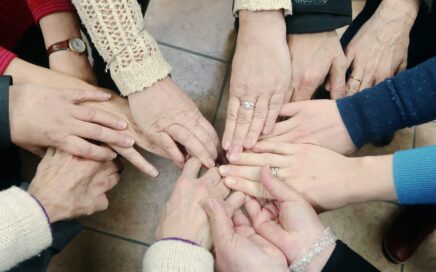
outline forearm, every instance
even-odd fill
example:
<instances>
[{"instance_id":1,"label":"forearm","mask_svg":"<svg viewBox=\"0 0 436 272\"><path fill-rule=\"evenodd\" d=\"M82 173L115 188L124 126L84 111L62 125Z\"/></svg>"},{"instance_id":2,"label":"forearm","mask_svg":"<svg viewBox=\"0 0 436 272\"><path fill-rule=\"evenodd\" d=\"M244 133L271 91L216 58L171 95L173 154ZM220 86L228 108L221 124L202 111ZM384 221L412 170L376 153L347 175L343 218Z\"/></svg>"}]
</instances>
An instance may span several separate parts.
<instances>
[{"instance_id":1,"label":"forearm","mask_svg":"<svg viewBox=\"0 0 436 272\"><path fill-rule=\"evenodd\" d=\"M238 16L239 11L243 10L252 11L268 11L275 10L280 11L284 14L287 15L292 13L292 5L291 0L266 0L268 1L262 0L234 0L233 9L235 15Z\"/></svg>"}]
</instances>

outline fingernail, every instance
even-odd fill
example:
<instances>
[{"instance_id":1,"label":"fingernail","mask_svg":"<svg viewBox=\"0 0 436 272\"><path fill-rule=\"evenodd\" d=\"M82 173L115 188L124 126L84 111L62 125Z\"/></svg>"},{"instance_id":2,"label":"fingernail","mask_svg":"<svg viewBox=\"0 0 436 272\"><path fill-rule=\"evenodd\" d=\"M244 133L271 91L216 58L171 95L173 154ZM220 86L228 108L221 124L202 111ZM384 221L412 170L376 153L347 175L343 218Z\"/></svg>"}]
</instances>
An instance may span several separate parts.
<instances>
[{"instance_id":1,"label":"fingernail","mask_svg":"<svg viewBox=\"0 0 436 272\"><path fill-rule=\"evenodd\" d=\"M215 166L215 161L211 159L208 159L207 162L209 168L211 168Z\"/></svg>"},{"instance_id":2,"label":"fingernail","mask_svg":"<svg viewBox=\"0 0 436 272\"><path fill-rule=\"evenodd\" d=\"M244 146L247 148L252 148L255 143L255 140L253 139L247 139L245 142Z\"/></svg>"},{"instance_id":3,"label":"fingernail","mask_svg":"<svg viewBox=\"0 0 436 272\"><path fill-rule=\"evenodd\" d=\"M113 159L117 158L118 154L114 152L113 151L111 155L112 159Z\"/></svg>"},{"instance_id":4,"label":"fingernail","mask_svg":"<svg viewBox=\"0 0 436 272\"><path fill-rule=\"evenodd\" d=\"M123 129L127 128L127 124L128 126L127 122L123 121L118 121L117 123L117 127L121 129Z\"/></svg>"},{"instance_id":5,"label":"fingernail","mask_svg":"<svg viewBox=\"0 0 436 272\"><path fill-rule=\"evenodd\" d=\"M214 203L212 199L210 198L206 199L202 202L202 206L206 209L207 212L209 210L210 211L214 209Z\"/></svg>"},{"instance_id":6,"label":"fingernail","mask_svg":"<svg viewBox=\"0 0 436 272\"><path fill-rule=\"evenodd\" d=\"M100 96L103 98L107 98L107 99L111 98L111 94L109 93L103 92L99 94L101 95Z\"/></svg>"},{"instance_id":7,"label":"fingernail","mask_svg":"<svg viewBox=\"0 0 436 272\"><path fill-rule=\"evenodd\" d=\"M220 166L219 168L219 172L221 175L225 175L229 173L229 167L227 166Z\"/></svg>"},{"instance_id":8,"label":"fingernail","mask_svg":"<svg viewBox=\"0 0 436 272\"><path fill-rule=\"evenodd\" d=\"M228 150L230 145L230 141L228 140L224 140L223 143L223 148L224 150Z\"/></svg>"},{"instance_id":9,"label":"fingernail","mask_svg":"<svg viewBox=\"0 0 436 272\"><path fill-rule=\"evenodd\" d=\"M231 186L235 184L237 182L232 178L226 178L224 181L225 184L230 187Z\"/></svg>"},{"instance_id":10,"label":"fingernail","mask_svg":"<svg viewBox=\"0 0 436 272\"><path fill-rule=\"evenodd\" d=\"M126 138L124 141L126 145L126 146L131 147L134 145L135 141L134 139L129 137L130 138Z\"/></svg>"},{"instance_id":11,"label":"fingernail","mask_svg":"<svg viewBox=\"0 0 436 272\"><path fill-rule=\"evenodd\" d=\"M233 163L235 163L239 161L239 153L231 153L229 156L229 161Z\"/></svg>"},{"instance_id":12,"label":"fingernail","mask_svg":"<svg viewBox=\"0 0 436 272\"><path fill-rule=\"evenodd\" d=\"M150 175L155 178L159 176L159 172L155 169L151 169L153 170L150 170Z\"/></svg>"}]
</instances>

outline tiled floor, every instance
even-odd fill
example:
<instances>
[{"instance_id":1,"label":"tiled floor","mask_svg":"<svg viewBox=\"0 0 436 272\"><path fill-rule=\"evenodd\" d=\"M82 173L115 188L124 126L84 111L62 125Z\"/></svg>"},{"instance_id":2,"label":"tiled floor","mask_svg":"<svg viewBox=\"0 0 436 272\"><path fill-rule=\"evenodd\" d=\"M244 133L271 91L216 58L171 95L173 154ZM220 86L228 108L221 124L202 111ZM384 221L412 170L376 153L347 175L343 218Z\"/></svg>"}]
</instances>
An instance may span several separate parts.
<instances>
[{"instance_id":1,"label":"tiled floor","mask_svg":"<svg viewBox=\"0 0 436 272\"><path fill-rule=\"evenodd\" d=\"M173 77L189 94L193 98L207 118L213 122L217 130L222 133L224 122L228 88L230 61L235 42L230 0L186 0L182 1L166 0L151 0L146 19L148 27L160 44L164 55L174 68ZM52 263L49 270L55 272L74 271L141 271L143 254L154 239L154 232L158 223L160 211L170 194L179 172L169 161L145 154L160 169L161 175L156 179L146 177L130 166L123 171L121 183L109 194L111 203L108 211L82 219L85 229ZM334 228L341 239L383 271L412 271L419 272L436 270L436 235L432 236L423 246L415 258L404 267L388 263L381 254L380 243L382 235L397 208L394 204L382 203L367 203L348 207L321 215L323 220ZM397 149L403 149L436 143L436 124L432 123L399 132L390 146L382 148L376 148L370 145L359 151L358 156L390 153Z\"/></svg>"}]
</instances>

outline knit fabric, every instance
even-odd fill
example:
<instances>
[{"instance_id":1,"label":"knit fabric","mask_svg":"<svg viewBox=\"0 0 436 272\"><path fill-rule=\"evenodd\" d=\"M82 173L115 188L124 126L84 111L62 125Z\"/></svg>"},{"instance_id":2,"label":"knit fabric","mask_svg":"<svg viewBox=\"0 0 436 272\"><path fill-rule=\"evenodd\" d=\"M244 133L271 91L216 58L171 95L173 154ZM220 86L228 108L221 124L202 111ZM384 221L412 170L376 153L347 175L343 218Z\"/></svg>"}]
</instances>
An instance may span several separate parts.
<instances>
[{"instance_id":1,"label":"knit fabric","mask_svg":"<svg viewBox=\"0 0 436 272\"><path fill-rule=\"evenodd\" d=\"M411 150L395 152L394 157L394 166L393 164L395 186L398 198L399 204L436 204L436 145L420 148Z\"/></svg>"},{"instance_id":2,"label":"knit fabric","mask_svg":"<svg viewBox=\"0 0 436 272\"><path fill-rule=\"evenodd\" d=\"M143 271L152 272L214 272L214 260L212 254L204 248L181 241L171 240L162 240L155 243L148 249L143 262Z\"/></svg>"},{"instance_id":3,"label":"knit fabric","mask_svg":"<svg viewBox=\"0 0 436 272\"><path fill-rule=\"evenodd\" d=\"M292 4L291 0L235 0L234 3L233 11L235 16L237 16L239 10L259 11L266 10L278 10L283 9L285 15L288 15L292 13Z\"/></svg>"},{"instance_id":4,"label":"knit fabric","mask_svg":"<svg viewBox=\"0 0 436 272\"><path fill-rule=\"evenodd\" d=\"M24 191L16 187L11 188L0 192L0 259L0 271L4 271L9 269L21 262L39 253L53 242L49 224L42 209L34 198Z\"/></svg>"},{"instance_id":5,"label":"knit fabric","mask_svg":"<svg viewBox=\"0 0 436 272\"><path fill-rule=\"evenodd\" d=\"M144 29L144 21L140 6L136 0L109 0L105 1L87 0L74 0L72 1L94 44L100 54L107 63L111 73L111 77L117 85L122 95L128 95L137 91L141 91L168 76L171 71L171 67L163 58L156 42L150 34Z\"/></svg>"}]
</instances>

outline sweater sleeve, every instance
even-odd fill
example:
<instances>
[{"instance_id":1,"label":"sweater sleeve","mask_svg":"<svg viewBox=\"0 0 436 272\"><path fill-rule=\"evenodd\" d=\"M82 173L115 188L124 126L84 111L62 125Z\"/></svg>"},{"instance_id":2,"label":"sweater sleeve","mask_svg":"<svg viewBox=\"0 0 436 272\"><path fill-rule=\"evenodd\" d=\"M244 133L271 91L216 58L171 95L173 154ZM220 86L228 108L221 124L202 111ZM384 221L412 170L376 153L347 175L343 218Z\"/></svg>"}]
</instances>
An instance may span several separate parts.
<instances>
[{"instance_id":1,"label":"sweater sleeve","mask_svg":"<svg viewBox=\"0 0 436 272\"><path fill-rule=\"evenodd\" d=\"M329 0L321 1L323 0L310 1L292 0L293 16L286 16L287 34L314 33L329 31L331 31L349 24L352 22L352 0Z\"/></svg>"},{"instance_id":2,"label":"sweater sleeve","mask_svg":"<svg viewBox=\"0 0 436 272\"><path fill-rule=\"evenodd\" d=\"M0 46L0 75L3 75L5 71L10 63L16 56L15 54Z\"/></svg>"},{"instance_id":3,"label":"sweater sleeve","mask_svg":"<svg viewBox=\"0 0 436 272\"><path fill-rule=\"evenodd\" d=\"M83 0L72 0L81 19L89 33L94 44L98 51L105 61L111 73L111 76L119 89L122 95L128 95L137 91L141 91L168 76L171 71L171 67L163 58L156 42L150 34L145 29L143 17L140 6L136 0L109 0L105 1Z\"/></svg>"},{"instance_id":4,"label":"sweater sleeve","mask_svg":"<svg viewBox=\"0 0 436 272\"><path fill-rule=\"evenodd\" d=\"M214 260L212 254L202 247L180 241L172 240L162 240L155 243L147 250L143 263L143 271L152 272L213 272L214 270Z\"/></svg>"},{"instance_id":5,"label":"sweater sleeve","mask_svg":"<svg viewBox=\"0 0 436 272\"><path fill-rule=\"evenodd\" d=\"M26 0L30 10L33 16L35 21L38 23L40 19L50 14L56 13L59 12L75 12L74 7L71 2L71 0Z\"/></svg>"},{"instance_id":6,"label":"sweater sleeve","mask_svg":"<svg viewBox=\"0 0 436 272\"><path fill-rule=\"evenodd\" d=\"M292 13L292 5L291 0L235 0L233 6L233 11L235 16L238 16L238 11L241 10L257 11L268 10L278 10L283 9L285 15L288 15Z\"/></svg>"},{"instance_id":7,"label":"sweater sleeve","mask_svg":"<svg viewBox=\"0 0 436 272\"><path fill-rule=\"evenodd\" d=\"M337 100L337 105L342 119L355 146L361 147L369 141L378 139L397 130L408 127L425 123L430 121L436 119L436 56L418 65L414 68L405 71L392 78L352 96Z\"/></svg>"},{"instance_id":8,"label":"sweater sleeve","mask_svg":"<svg viewBox=\"0 0 436 272\"><path fill-rule=\"evenodd\" d=\"M397 193L399 203L408 205L421 204L436 204L436 145L432 146L397 152L394 155L393 163L394 179L395 188Z\"/></svg>"},{"instance_id":9,"label":"sweater sleeve","mask_svg":"<svg viewBox=\"0 0 436 272\"><path fill-rule=\"evenodd\" d=\"M53 242L49 224L44 212L35 199L27 193L16 187L0 192L0 271L8 270L23 261L39 253Z\"/></svg>"}]
</instances>

